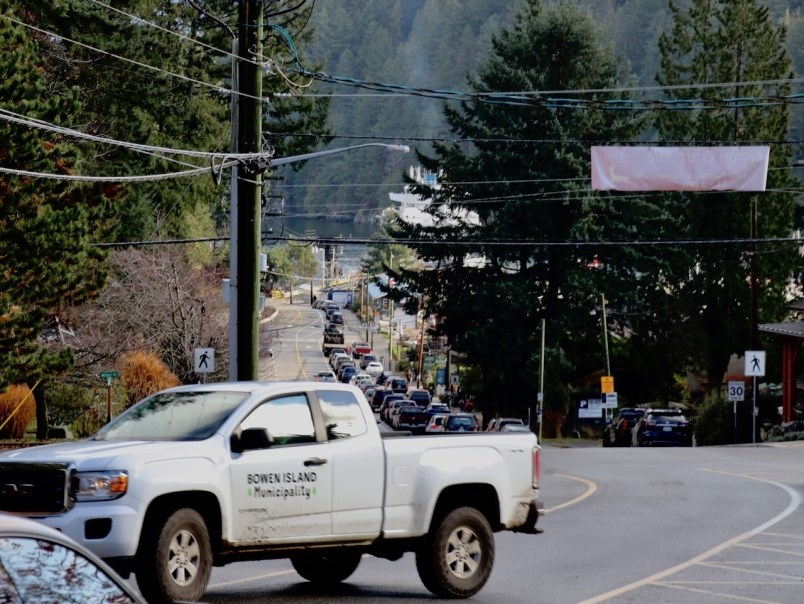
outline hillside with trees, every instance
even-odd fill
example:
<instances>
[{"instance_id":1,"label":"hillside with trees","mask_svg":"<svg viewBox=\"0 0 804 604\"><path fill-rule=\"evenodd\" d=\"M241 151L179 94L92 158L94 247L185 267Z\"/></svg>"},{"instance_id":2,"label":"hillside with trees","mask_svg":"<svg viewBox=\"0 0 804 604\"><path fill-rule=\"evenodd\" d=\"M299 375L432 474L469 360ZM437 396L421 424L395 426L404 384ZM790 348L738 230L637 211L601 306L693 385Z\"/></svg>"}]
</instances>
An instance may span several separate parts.
<instances>
[{"instance_id":1,"label":"hillside with trees","mask_svg":"<svg viewBox=\"0 0 804 604\"><path fill-rule=\"evenodd\" d=\"M323 72L353 81L323 88L332 94L330 125L335 137L329 146L342 147L368 140L405 143L425 152L432 150L431 140L451 137L443 116L443 100L420 96L431 90L467 91L467 75L476 72L491 48L491 37L503 27L511 26L520 3L507 0L343 0L317 5L310 21L318 32L308 49L308 55L323 65ZM288 173L288 187L277 186L284 196L287 212L339 220L372 221L389 202L387 192L401 189L401 174L414 160L410 157L367 151L359 151L309 163L299 174ZM604 43L613 45L616 56L627 65L637 86L655 86L660 67L659 36L670 28L672 17L668 0L575 0L569 2L589 9L602 29ZM784 24L788 30L787 48L791 54L795 74L804 74L804 2L800 0L766 0L773 23ZM790 140L804 140L804 111L798 106L794 111ZM377 90L361 87L379 83L399 87L380 96ZM676 5L687 7L691 0L674 0ZM655 91L643 94L646 98L662 96ZM358 183L372 183L378 186L352 186Z\"/></svg>"}]
</instances>

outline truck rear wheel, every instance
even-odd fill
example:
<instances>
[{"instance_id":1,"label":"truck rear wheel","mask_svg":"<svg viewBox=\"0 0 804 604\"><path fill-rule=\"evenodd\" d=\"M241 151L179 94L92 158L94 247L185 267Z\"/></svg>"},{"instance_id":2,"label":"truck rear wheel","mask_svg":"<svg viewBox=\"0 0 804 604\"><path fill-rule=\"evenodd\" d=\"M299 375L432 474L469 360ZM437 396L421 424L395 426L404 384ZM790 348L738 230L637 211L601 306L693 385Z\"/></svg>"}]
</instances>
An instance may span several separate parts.
<instances>
[{"instance_id":1,"label":"truck rear wheel","mask_svg":"<svg viewBox=\"0 0 804 604\"><path fill-rule=\"evenodd\" d=\"M183 508L172 513L160 528L156 527L151 530L144 530L135 572L137 583L145 599L150 603L184 601L197 601L202 597L211 575L212 555L208 530L202 517L195 509Z\"/></svg>"},{"instance_id":2,"label":"truck rear wheel","mask_svg":"<svg viewBox=\"0 0 804 604\"><path fill-rule=\"evenodd\" d=\"M326 553L310 553L293 556L290 561L297 573L303 578L312 583L321 585L336 584L345 580L355 572L363 554L359 552L341 551Z\"/></svg>"},{"instance_id":3,"label":"truck rear wheel","mask_svg":"<svg viewBox=\"0 0 804 604\"><path fill-rule=\"evenodd\" d=\"M495 547L492 529L484 515L474 508L468 507L460 507L447 514L425 539L416 553L416 565L418 573L425 587L437 596L447 598L468 598L480 591L487 581L492 570L495 552Z\"/></svg>"}]
</instances>

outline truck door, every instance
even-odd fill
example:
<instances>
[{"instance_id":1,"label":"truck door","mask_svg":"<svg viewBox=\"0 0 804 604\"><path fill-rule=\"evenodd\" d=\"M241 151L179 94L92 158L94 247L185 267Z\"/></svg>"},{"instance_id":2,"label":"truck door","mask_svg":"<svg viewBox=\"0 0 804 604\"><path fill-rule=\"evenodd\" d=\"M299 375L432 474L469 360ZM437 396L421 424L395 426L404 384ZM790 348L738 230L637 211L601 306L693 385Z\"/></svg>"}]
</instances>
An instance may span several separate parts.
<instances>
[{"instance_id":1,"label":"truck door","mask_svg":"<svg viewBox=\"0 0 804 604\"><path fill-rule=\"evenodd\" d=\"M268 448L231 453L232 533L237 543L301 542L314 541L332 534L331 517L333 468L329 443L317 441L308 398L305 394L294 394L267 400L253 411L240 425L241 430L257 427L267 428L273 442Z\"/></svg>"},{"instance_id":2,"label":"truck door","mask_svg":"<svg viewBox=\"0 0 804 604\"><path fill-rule=\"evenodd\" d=\"M333 534L354 539L376 538L381 532L383 494L385 475L383 447L377 432L368 432L367 421L375 421L372 413L369 420L363 412L369 408L360 405L354 392L346 390L329 390L323 387L316 391L327 438L331 446L333 478L332 505L332 518Z\"/></svg>"}]
</instances>

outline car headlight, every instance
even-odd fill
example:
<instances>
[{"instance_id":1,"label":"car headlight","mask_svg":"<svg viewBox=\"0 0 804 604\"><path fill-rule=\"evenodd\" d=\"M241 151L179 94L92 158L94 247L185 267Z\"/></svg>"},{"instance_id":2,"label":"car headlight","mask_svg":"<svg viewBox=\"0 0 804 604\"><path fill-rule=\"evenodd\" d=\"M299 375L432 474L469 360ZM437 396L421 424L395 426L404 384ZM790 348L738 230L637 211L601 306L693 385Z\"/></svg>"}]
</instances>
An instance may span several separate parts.
<instances>
[{"instance_id":1,"label":"car headlight","mask_svg":"<svg viewBox=\"0 0 804 604\"><path fill-rule=\"evenodd\" d=\"M75 493L76 501L80 502L87 501L103 501L116 499L122 496L127 492L128 482L128 475L126 471L103 471L101 472L78 472L76 475L76 484Z\"/></svg>"}]
</instances>

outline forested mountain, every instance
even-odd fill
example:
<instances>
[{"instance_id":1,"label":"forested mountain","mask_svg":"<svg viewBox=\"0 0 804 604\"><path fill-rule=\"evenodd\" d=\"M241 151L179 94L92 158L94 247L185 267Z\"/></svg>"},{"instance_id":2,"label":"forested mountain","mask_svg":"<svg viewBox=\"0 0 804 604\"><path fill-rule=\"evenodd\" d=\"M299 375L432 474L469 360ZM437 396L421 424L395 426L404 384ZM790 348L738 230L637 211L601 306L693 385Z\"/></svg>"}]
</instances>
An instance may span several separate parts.
<instances>
[{"instance_id":1,"label":"forested mountain","mask_svg":"<svg viewBox=\"0 0 804 604\"><path fill-rule=\"evenodd\" d=\"M354 80L350 84L320 85L314 91L333 94L330 123L336 138L328 145L333 148L368 142L399 142L429 152L429 139L445 136L442 100L417 96L415 89L467 91L467 78L488 55L492 36L502 27L510 25L520 3L510 0L332 0L316 4L311 20L316 32L314 41L306 47L309 60L321 63L326 74ZM286 184L277 186L285 196L288 214L301 213L338 219L366 221L377 215L377 209L389 205L388 192L401 189L402 173L417 160L411 155L389 154L377 149L366 149L311 162L297 174L289 172ZM670 26L669 0L575 0L591 11L618 55L631 68L635 84L654 87L659 66L658 36ZM766 0L775 21L787 23L788 44L797 74L804 74L804 0ZM804 138L804 110L796 106L790 140ZM380 93L360 86L372 83L392 84L400 87L394 94ZM674 0L682 7L690 0ZM644 94L657 98L659 91Z\"/></svg>"}]
</instances>

